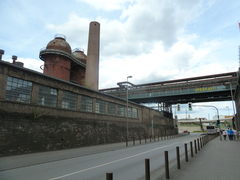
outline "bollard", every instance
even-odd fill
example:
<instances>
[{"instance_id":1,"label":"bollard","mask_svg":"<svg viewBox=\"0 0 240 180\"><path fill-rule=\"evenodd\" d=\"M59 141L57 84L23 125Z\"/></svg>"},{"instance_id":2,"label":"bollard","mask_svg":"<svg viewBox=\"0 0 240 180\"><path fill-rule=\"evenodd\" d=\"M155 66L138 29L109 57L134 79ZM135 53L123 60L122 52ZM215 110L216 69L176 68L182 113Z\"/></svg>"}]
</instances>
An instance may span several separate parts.
<instances>
[{"instance_id":1,"label":"bollard","mask_svg":"<svg viewBox=\"0 0 240 180\"><path fill-rule=\"evenodd\" d=\"M145 180L150 180L150 160L149 159L145 159Z\"/></svg>"},{"instance_id":2,"label":"bollard","mask_svg":"<svg viewBox=\"0 0 240 180\"><path fill-rule=\"evenodd\" d=\"M185 142L184 146L185 144L185 159L187 163L188 161L188 155L187 148L187 144Z\"/></svg>"},{"instance_id":3,"label":"bollard","mask_svg":"<svg viewBox=\"0 0 240 180\"><path fill-rule=\"evenodd\" d=\"M193 146L192 141L190 141L190 145L191 153L191 157L193 157Z\"/></svg>"},{"instance_id":4,"label":"bollard","mask_svg":"<svg viewBox=\"0 0 240 180\"><path fill-rule=\"evenodd\" d=\"M195 139L194 142L195 152L197 155L197 144Z\"/></svg>"},{"instance_id":5,"label":"bollard","mask_svg":"<svg viewBox=\"0 0 240 180\"><path fill-rule=\"evenodd\" d=\"M202 150L202 138L200 136L200 147Z\"/></svg>"},{"instance_id":6,"label":"bollard","mask_svg":"<svg viewBox=\"0 0 240 180\"><path fill-rule=\"evenodd\" d=\"M180 169L180 154L179 147L177 145L176 149L177 163L177 168Z\"/></svg>"},{"instance_id":7,"label":"bollard","mask_svg":"<svg viewBox=\"0 0 240 180\"><path fill-rule=\"evenodd\" d=\"M200 148L199 139L197 139L198 147L198 151L200 151Z\"/></svg>"},{"instance_id":8,"label":"bollard","mask_svg":"<svg viewBox=\"0 0 240 180\"><path fill-rule=\"evenodd\" d=\"M171 178L169 176L169 164L168 155L168 151L166 151L164 152L165 156L165 175L166 179L167 179Z\"/></svg>"},{"instance_id":9,"label":"bollard","mask_svg":"<svg viewBox=\"0 0 240 180\"><path fill-rule=\"evenodd\" d=\"M107 174L106 172L106 180L113 180L113 173L112 172L108 172Z\"/></svg>"}]
</instances>

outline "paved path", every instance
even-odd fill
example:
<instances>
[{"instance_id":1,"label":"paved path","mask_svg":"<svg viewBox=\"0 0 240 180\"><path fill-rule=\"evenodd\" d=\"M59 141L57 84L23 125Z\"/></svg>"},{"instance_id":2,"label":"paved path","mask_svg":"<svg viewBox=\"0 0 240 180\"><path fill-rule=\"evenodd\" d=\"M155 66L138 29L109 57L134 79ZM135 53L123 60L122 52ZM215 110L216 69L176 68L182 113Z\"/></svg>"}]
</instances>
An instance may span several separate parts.
<instances>
[{"instance_id":1,"label":"paved path","mask_svg":"<svg viewBox=\"0 0 240 180\"><path fill-rule=\"evenodd\" d=\"M189 157L189 162L181 162L181 169L177 169L176 166L170 169L170 179L173 180L231 180L240 180L240 141L220 141L219 136L211 141L206 145L196 154L194 152L194 157ZM160 178L165 180L165 175L164 178Z\"/></svg>"}]
</instances>

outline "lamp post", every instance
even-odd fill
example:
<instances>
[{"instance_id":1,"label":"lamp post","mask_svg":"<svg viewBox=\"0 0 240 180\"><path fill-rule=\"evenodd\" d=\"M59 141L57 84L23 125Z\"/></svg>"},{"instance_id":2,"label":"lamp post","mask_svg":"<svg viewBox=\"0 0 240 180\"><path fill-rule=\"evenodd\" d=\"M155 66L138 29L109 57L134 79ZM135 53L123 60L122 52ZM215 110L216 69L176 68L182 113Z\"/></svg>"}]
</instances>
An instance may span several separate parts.
<instances>
[{"instance_id":1,"label":"lamp post","mask_svg":"<svg viewBox=\"0 0 240 180\"><path fill-rule=\"evenodd\" d=\"M127 79L127 89L126 94L127 108L127 129L126 142L126 146L128 146L128 133L129 135L128 130L128 79L131 78L132 78L132 76L128 76Z\"/></svg>"},{"instance_id":2,"label":"lamp post","mask_svg":"<svg viewBox=\"0 0 240 180\"><path fill-rule=\"evenodd\" d=\"M212 105L194 105L192 106L197 106L208 107L212 107L216 109L217 111L217 119L220 123L219 114L218 108ZM221 140L222 140L221 133L221 126L219 126L219 129L220 133L219 131L220 139Z\"/></svg>"}]
</instances>

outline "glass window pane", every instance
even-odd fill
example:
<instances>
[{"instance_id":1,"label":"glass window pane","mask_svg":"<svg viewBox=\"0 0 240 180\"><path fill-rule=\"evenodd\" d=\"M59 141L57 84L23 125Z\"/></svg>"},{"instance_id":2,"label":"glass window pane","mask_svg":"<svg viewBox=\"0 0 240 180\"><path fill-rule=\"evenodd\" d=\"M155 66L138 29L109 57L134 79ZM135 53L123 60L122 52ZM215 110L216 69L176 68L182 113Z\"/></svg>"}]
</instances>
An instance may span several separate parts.
<instances>
[{"instance_id":1,"label":"glass window pane","mask_svg":"<svg viewBox=\"0 0 240 180\"><path fill-rule=\"evenodd\" d=\"M65 91L63 91L62 104L62 108L64 108L76 110L77 106L77 94L71 92Z\"/></svg>"},{"instance_id":2,"label":"glass window pane","mask_svg":"<svg viewBox=\"0 0 240 180\"><path fill-rule=\"evenodd\" d=\"M32 91L32 83L31 83L27 86L23 86L23 82L24 83L30 82L28 81L22 80L17 78L9 77L8 77L6 89L5 100L17 101L19 102L30 103L31 99Z\"/></svg>"},{"instance_id":3,"label":"glass window pane","mask_svg":"<svg viewBox=\"0 0 240 180\"><path fill-rule=\"evenodd\" d=\"M57 107L57 90L47 86L40 85L39 87L38 100L38 104L43 105L54 107Z\"/></svg>"},{"instance_id":4,"label":"glass window pane","mask_svg":"<svg viewBox=\"0 0 240 180\"><path fill-rule=\"evenodd\" d=\"M120 116L124 117L125 115L124 116L125 108L125 107L121 105L118 105L118 116Z\"/></svg>"},{"instance_id":5,"label":"glass window pane","mask_svg":"<svg viewBox=\"0 0 240 180\"><path fill-rule=\"evenodd\" d=\"M93 101L91 97L86 96L82 96L81 99L81 109L80 107L81 111L83 111L92 112L93 110Z\"/></svg>"},{"instance_id":6,"label":"glass window pane","mask_svg":"<svg viewBox=\"0 0 240 180\"><path fill-rule=\"evenodd\" d=\"M116 104L112 103L109 102L108 105L108 114L112 115L116 115Z\"/></svg>"},{"instance_id":7,"label":"glass window pane","mask_svg":"<svg viewBox=\"0 0 240 180\"><path fill-rule=\"evenodd\" d=\"M132 108L132 117L134 118L138 118L138 109L134 108Z\"/></svg>"},{"instance_id":8,"label":"glass window pane","mask_svg":"<svg viewBox=\"0 0 240 180\"><path fill-rule=\"evenodd\" d=\"M96 114L97 113L105 114L105 101L98 99L96 99L95 110Z\"/></svg>"}]
</instances>

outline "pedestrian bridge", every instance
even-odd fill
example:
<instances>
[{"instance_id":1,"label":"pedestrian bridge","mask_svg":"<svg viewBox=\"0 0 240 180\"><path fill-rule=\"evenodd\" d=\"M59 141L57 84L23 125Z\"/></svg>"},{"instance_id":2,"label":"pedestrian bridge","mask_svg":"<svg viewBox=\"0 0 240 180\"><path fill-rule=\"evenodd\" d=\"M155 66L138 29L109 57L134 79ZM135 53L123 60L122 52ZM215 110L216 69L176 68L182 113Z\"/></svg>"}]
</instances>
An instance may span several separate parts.
<instances>
[{"instance_id":1,"label":"pedestrian bridge","mask_svg":"<svg viewBox=\"0 0 240 180\"><path fill-rule=\"evenodd\" d=\"M131 83L126 81L117 83L119 87L105 89L99 90L104 93L105 93L125 99L126 99L127 89L128 86L128 99L135 102L140 103L158 103L163 102L167 104L171 104L193 102L200 102L221 101L232 100L235 90L237 86L238 78L238 72L230 72L226 73L204 76L190 78L150 83L135 85Z\"/></svg>"}]
</instances>

